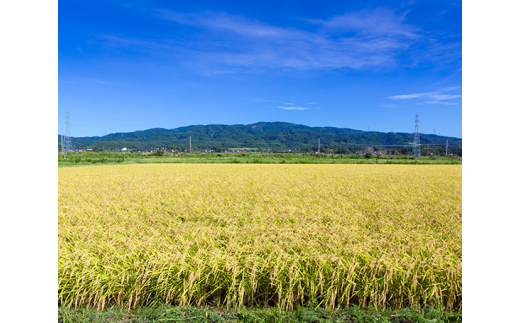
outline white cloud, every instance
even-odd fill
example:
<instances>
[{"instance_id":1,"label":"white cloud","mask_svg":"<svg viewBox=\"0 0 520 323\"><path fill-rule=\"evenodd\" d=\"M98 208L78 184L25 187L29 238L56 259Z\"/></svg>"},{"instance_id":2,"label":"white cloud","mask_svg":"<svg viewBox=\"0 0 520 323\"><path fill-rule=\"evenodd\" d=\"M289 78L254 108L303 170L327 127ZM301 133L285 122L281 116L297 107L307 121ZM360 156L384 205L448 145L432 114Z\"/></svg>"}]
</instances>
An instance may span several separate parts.
<instances>
[{"instance_id":1,"label":"white cloud","mask_svg":"<svg viewBox=\"0 0 520 323\"><path fill-rule=\"evenodd\" d=\"M289 106L291 107L283 106L279 106L278 108L286 110L306 110L311 108L303 107L297 107Z\"/></svg>"},{"instance_id":2,"label":"white cloud","mask_svg":"<svg viewBox=\"0 0 520 323\"><path fill-rule=\"evenodd\" d=\"M460 98L463 96L461 95L451 95L441 94L441 93L460 88L460 86L456 86L452 87L444 88L438 91L421 93L408 94L402 95L391 96L388 98L395 100L408 99L427 98L435 100L436 101L427 101L430 102L436 102L440 100L448 100L453 99Z\"/></svg>"},{"instance_id":3,"label":"white cloud","mask_svg":"<svg viewBox=\"0 0 520 323\"><path fill-rule=\"evenodd\" d=\"M420 105L422 104L426 104L430 105L435 104L452 105L456 105L459 103L450 102L434 101L425 101L427 102L418 103L416 103Z\"/></svg>"},{"instance_id":4,"label":"white cloud","mask_svg":"<svg viewBox=\"0 0 520 323\"><path fill-rule=\"evenodd\" d=\"M462 87L460 86L450 86L452 87L447 87L443 88L440 90L439 91L439 92L443 93L441 92L446 92L452 90L458 89Z\"/></svg>"},{"instance_id":5,"label":"white cloud","mask_svg":"<svg viewBox=\"0 0 520 323\"><path fill-rule=\"evenodd\" d=\"M448 95L432 94L430 97L435 100L446 100L458 98L462 97L462 95Z\"/></svg>"},{"instance_id":6,"label":"white cloud","mask_svg":"<svg viewBox=\"0 0 520 323\"><path fill-rule=\"evenodd\" d=\"M402 95L392 96L388 98L392 99L411 99L424 97L430 95L430 93L420 93L416 94L412 94Z\"/></svg>"},{"instance_id":7,"label":"white cloud","mask_svg":"<svg viewBox=\"0 0 520 323\"><path fill-rule=\"evenodd\" d=\"M405 22L406 13L399 15L390 10L377 8L377 9L349 13L333 17L328 20L303 20L321 27L316 31L309 31L295 28L276 26L235 15L211 12L196 14L185 14L163 10L157 10L157 16L180 24L192 26L203 30L204 40L190 43L190 49L194 49L194 54L199 62L204 61L217 65L222 63L230 67L316 69L356 68L387 66L396 64L398 54L400 62L407 59L400 54L411 49L413 44L426 38L420 34L420 28Z\"/></svg>"},{"instance_id":8,"label":"white cloud","mask_svg":"<svg viewBox=\"0 0 520 323\"><path fill-rule=\"evenodd\" d=\"M352 31L367 35L396 36L403 36L413 38L421 37L418 35L419 28L413 25L403 23L407 12L398 16L392 11L380 8L376 8L374 11L366 10L358 12L349 13L334 17L330 20L326 21L320 20L307 20L310 22L322 25L327 28L343 31Z\"/></svg>"},{"instance_id":9,"label":"white cloud","mask_svg":"<svg viewBox=\"0 0 520 323\"><path fill-rule=\"evenodd\" d=\"M372 10L344 13L323 20L302 19L313 28L300 28L274 25L245 17L221 12L181 13L164 10L157 10L154 16L177 24L198 28L197 32L183 38L176 32L162 39L139 39L120 36L106 35L102 36L109 46L142 50L166 60L181 61L192 68L209 75L228 73L255 72L276 68L286 70L325 70L347 68L351 69L393 67L400 65L414 66L419 64L435 62L438 69L456 64L458 68L461 60L461 44L456 42L438 42L433 31L426 32L406 20L407 12L401 13L386 9L377 8Z\"/></svg>"}]
</instances>

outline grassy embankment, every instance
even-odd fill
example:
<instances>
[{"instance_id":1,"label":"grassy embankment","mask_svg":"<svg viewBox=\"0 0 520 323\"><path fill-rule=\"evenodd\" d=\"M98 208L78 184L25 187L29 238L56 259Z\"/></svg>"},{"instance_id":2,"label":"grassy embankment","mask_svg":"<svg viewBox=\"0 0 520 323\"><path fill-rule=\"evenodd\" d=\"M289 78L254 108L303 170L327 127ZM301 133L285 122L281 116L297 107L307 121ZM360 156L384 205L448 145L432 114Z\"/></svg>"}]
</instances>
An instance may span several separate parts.
<instances>
[{"instance_id":1,"label":"grassy embankment","mask_svg":"<svg viewBox=\"0 0 520 323\"><path fill-rule=\"evenodd\" d=\"M451 312L429 308L422 309L408 308L396 310L370 308L364 309L353 306L343 309L334 310L321 308L310 308L300 307L292 311L287 311L277 308L248 308L226 309L214 309L190 307L176 307L165 306L156 308L141 308L133 310L115 308L102 311L91 309L68 309L63 307L59 309L59 323L81 322L98 323L124 323L139 322L143 323L160 322L186 322L193 323L197 322L220 323L246 322L251 323L296 323L300 322L317 323L402 323L462 323L462 315L460 311Z\"/></svg>"},{"instance_id":2,"label":"grassy embankment","mask_svg":"<svg viewBox=\"0 0 520 323\"><path fill-rule=\"evenodd\" d=\"M211 153L205 154L197 153L189 154L185 153L177 154L167 153L163 156L156 156L152 154L124 153L102 153L89 152L85 153L68 153L65 159L62 154L58 154L58 167L63 167L97 165L134 164L157 163L232 163L248 164L250 163L271 164L387 164L427 164L431 165L440 164L462 164L462 157L445 157L441 156L423 157L415 158L411 156L387 156L373 157L369 159L358 155L329 155L282 153Z\"/></svg>"}]
</instances>

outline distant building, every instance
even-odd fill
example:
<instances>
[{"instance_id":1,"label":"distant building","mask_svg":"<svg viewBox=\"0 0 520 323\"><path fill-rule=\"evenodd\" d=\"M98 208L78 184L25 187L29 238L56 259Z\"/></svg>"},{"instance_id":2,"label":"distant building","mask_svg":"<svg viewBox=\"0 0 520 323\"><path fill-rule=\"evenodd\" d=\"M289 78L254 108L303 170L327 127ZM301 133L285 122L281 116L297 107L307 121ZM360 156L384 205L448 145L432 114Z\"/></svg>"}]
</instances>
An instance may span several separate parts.
<instances>
[{"instance_id":1,"label":"distant building","mask_svg":"<svg viewBox=\"0 0 520 323\"><path fill-rule=\"evenodd\" d=\"M125 147L120 150L126 152L127 150L127 148Z\"/></svg>"}]
</instances>

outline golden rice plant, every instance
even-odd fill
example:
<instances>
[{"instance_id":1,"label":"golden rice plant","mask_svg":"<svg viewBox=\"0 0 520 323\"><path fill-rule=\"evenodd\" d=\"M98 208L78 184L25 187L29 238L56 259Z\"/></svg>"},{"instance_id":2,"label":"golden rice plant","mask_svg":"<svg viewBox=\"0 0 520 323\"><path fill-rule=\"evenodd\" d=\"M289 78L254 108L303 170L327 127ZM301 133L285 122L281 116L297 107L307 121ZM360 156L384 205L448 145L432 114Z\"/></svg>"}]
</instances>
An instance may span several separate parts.
<instances>
[{"instance_id":1,"label":"golden rice plant","mask_svg":"<svg viewBox=\"0 0 520 323\"><path fill-rule=\"evenodd\" d=\"M312 304L332 308L352 305L397 308L414 305L442 306L460 310L462 298L462 167L458 165L312 165L176 164L154 165L147 164L59 169L58 223L59 227L58 300L62 306L104 308L112 305L131 308L161 304L227 306L255 305L276 306L291 309L295 306Z\"/></svg>"}]
</instances>

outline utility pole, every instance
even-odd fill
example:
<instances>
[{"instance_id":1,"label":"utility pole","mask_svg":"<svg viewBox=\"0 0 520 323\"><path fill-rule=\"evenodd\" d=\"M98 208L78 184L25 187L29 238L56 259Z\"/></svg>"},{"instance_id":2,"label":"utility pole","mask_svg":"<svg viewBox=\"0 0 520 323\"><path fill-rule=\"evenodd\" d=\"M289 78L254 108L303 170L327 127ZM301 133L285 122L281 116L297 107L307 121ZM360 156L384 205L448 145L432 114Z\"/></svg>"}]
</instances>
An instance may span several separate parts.
<instances>
[{"instance_id":1,"label":"utility pole","mask_svg":"<svg viewBox=\"0 0 520 323\"><path fill-rule=\"evenodd\" d=\"M318 154L320 154L320 137L318 140Z\"/></svg>"},{"instance_id":2,"label":"utility pole","mask_svg":"<svg viewBox=\"0 0 520 323\"><path fill-rule=\"evenodd\" d=\"M416 114L415 125L415 133L413 149L413 156L418 157L422 156L421 155L419 128L419 116L420 115Z\"/></svg>"},{"instance_id":3,"label":"utility pole","mask_svg":"<svg viewBox=\"0 0 520 323\"><path fill-rule=\"evenodd\" d=\"M189 140L190 150L190 155L192 153L191 138L191 136L189 136Z\"/></svg>"},{"instance_id":4,"label":"utility pole","mask_svg":"<svg viewBox=\"0 0 520 323\"><path fill-rule=\"evenodd\" d=\"M61 135L61 151L64 158L66 158L64 152L64 144L63 135Z\"/></svg>"},{"instance_id":5,"label":"utility pole","mask_svg":"<svg viewBox=\"0 0 520 323\"><path fill-rule=\"evenodd\" d=\"M446 140L446 157L448 154L448 140Z\"/></svg>"},{"instance_id":6,"label":"utility pole","mask_svg":"<svg viewBox=\"0 0 520 323\"><path fill-rule=\"evenodd\" d=\"M72 152L72 146L70 134L69 119L68 109L67 111L66 109L65 116L65 134L63 137L63 144L62 148L63 152Z\"/></svg>"}]
</instances>

